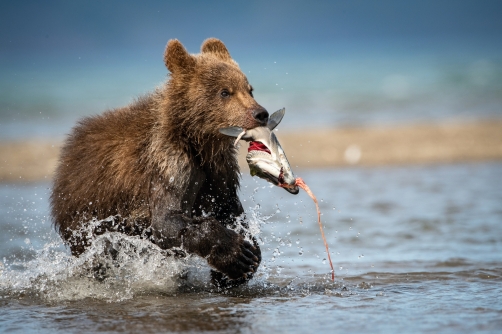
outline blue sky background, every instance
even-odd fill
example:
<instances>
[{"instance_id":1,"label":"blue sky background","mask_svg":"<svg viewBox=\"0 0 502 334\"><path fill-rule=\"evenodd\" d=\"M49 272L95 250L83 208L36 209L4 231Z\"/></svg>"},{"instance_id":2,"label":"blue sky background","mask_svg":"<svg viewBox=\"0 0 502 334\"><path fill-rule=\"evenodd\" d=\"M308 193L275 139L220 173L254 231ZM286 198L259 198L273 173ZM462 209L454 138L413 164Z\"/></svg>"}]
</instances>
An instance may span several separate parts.
<instances>
[{"instance_id":1,"label":"blue sky background","mask_svg":"<svg viewBox=\"0 0 502 334\"><path fill-rule=\"evenodd\" d=\"M167 72L161 58L168 39L178 38L191 53L197 53L203 40L209 36L222 39L255 87L257 100L272 111L284 106L288 109L288 124L292 127L306 124L330 126L382 122L501 116L502 70L502 1L351 1L140 1L1 1L0 9L0 129L5 136L28 135L59 135L79 117L126 104L135 97L151 90L166 78Z\"/></svg>"}]
</instances>

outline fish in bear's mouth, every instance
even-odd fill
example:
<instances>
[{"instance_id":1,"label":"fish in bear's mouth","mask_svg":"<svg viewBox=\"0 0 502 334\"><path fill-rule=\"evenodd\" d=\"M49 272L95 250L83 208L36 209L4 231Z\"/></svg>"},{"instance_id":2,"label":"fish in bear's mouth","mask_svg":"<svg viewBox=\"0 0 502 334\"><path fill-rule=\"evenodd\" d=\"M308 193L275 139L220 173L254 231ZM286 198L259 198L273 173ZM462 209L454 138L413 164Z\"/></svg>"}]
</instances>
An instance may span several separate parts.
<instances>
[{"instance_id":1,"label":"fish in bear's mouth","mask_svg":"<svg viewBox=\"0 0 502 334\"><path fill-rule=\"evenodd\" d=\"M262 142L256 141L251 141L248 150L248 154L246 157L252 176L259 176L266 179L271 182L278 186L282 187L289 191L288 189L294 186L286 183L284 177L284 168L282 165L279 171L279 175L275 175L275 173L268 172L268 168L260 168L260 163L256 160L266 160L268 157L256 152L262 152L266 153L271 156L271 151ZM260 174L265 174L264 176L260 176Z\"/></svg>"},{"instance_id":2,"label":"fish in bear's mouth","mask_svg":"<svg viewBox=\"0 0 502 334\"><path fill-rule=\"evenodd\" d=\"M272 130L277 126L284 116L285 110L284 108L271 115L267 126L259 127L247 130L237 127L232 127L220 129L221 133L229 136L236 137L235 144L241 139L251 141L246 158L252 176L257 176L285 189L292 194L297 194L299 191L295 178L285 154L280 144Z\"/></svg>"}]
</instances>

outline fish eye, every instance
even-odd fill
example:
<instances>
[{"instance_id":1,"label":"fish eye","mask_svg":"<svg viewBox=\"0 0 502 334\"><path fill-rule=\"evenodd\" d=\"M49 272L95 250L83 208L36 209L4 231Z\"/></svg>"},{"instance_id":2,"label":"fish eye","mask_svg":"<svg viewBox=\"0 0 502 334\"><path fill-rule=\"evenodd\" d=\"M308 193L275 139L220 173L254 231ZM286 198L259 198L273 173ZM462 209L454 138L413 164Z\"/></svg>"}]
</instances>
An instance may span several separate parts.
<instances>
[{"instance_id":1,"label":"fish eye","mask_svg":"<svg viewBox=\"0 0 502 334\"><path fill-rule=\"evenodd\" d=\"M224 89L220 92L220 96L224 98L228 98L230 96L230 92L226 89Z\"/></svg>"}]
</instances>

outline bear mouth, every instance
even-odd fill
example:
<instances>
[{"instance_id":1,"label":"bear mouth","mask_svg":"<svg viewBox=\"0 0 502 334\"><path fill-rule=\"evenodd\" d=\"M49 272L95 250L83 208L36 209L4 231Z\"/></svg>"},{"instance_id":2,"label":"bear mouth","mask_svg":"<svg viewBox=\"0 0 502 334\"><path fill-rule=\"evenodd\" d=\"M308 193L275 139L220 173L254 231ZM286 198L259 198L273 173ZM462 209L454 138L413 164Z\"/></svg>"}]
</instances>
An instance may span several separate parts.
<instances>
[{"instance_id":1,"label":"bear mouth","mask_svg":"<svg viewBox=\"0 0 502 334\"><path fill-rule=\"evenodd\" d=\"M248 150L248 152L255 151L261 151L271 154L271 152L262 142L256 141L251 141Z\"/></svg>"}]
</instances>

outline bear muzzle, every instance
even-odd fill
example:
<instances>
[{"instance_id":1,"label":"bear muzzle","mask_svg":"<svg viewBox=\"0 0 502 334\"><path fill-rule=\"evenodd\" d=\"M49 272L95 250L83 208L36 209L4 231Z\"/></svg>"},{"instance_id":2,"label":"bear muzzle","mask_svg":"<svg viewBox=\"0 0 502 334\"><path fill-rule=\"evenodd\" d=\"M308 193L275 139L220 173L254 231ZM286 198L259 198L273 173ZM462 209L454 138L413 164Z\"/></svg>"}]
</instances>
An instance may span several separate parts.
<instances>
[{"instance_id":1,"label":"bear muzzle","mask_svg":"<svg viewBox=\"0 0 502 334\"><path fill-rule=\"evenodd\" d=\"M257 126L266 126L268 122L269 116L269 112L268 114L267 110L260 106L259 107L253 110L252 113L252 117L258 122Z\"/></svg>"}]
</instances>

